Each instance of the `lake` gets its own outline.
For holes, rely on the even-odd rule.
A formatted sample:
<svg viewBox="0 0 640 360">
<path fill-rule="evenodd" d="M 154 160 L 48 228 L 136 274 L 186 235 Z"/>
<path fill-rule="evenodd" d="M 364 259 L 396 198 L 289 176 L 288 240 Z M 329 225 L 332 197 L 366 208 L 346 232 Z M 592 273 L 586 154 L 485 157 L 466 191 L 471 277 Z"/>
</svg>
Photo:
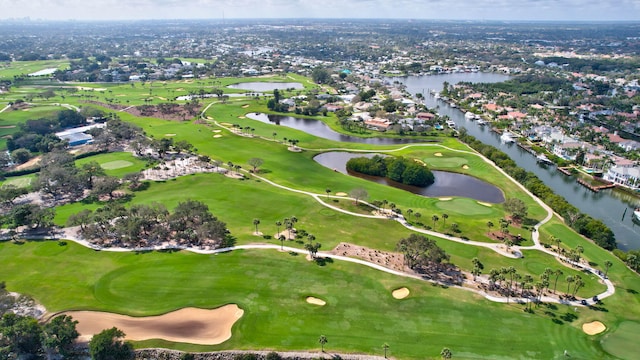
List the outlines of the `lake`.
<svg viewBox="0 0 640 360">
<path fill-rule="evenodd" d="M 226 86 L 229 88 L 246 90 L 257 91 L 272 91 L 276 89 L 280 90 L 291 89 L 303 89 L 304 87 L 301 83 L 295 82 L 247 82 L 243 83 L 233 84 Z"/>
</svg>

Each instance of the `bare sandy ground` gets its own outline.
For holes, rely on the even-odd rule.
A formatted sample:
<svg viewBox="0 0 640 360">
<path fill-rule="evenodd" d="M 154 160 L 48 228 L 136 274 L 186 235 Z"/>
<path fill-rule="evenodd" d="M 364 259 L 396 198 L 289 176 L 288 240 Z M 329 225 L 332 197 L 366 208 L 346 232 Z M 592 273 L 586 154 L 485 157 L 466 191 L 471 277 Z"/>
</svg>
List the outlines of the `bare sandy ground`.
<svg viewBox="0 0 640 360">
<path fill-rule="evenodd" d="M 405 287 L 394 290 L 392 293 L 392 296 L 396 299 L 402 299 L 406 298 L 409 294 L 410 292 L 408 288 Z"/>
<path fill-rule="evenodd" d="M 77 329 L 83 340 L 87 340 L 95 334 L 114 326 L 126 333 L 126 339 L 136 341 L 151 339 L 163 339 L 168 341 L 208 345 L 217 345 L 232 337 L 231 329 L 234 323 L 243 316 L 244 311 L 234 304 L 230 304 L 216 309 L 209 310 L 194 308 L 185 308 L 159 316 L 143 317 L 131 317 L 112 313 L 89 311 L 72 311 L 64 313 L 71 316 L 78 321 Z"/>
<path fill-rule="evenodd" d="M 593 321 L 593 322 L 582 324 L 582 329 L 586 334 L 591 335 L 595 335 L 600 333 L 606 330 L 606 328 L 604 324 L 598 321 Z"/>
<path fill-rule="evenodd" d="M 306 298 L 306 301 L 311 304 L 321 306 L 327 305 L 325 301 L 318 298 L 312 297 L 311 296 Z"/>
<path fill-rule="evenodd" d="M 41 156 L 37 156 L 24 163 L 20 165 L 16 166 L 16 170 L 20 170 L 25 169 L 36 166 L 40 162 Z"/>
</svg>

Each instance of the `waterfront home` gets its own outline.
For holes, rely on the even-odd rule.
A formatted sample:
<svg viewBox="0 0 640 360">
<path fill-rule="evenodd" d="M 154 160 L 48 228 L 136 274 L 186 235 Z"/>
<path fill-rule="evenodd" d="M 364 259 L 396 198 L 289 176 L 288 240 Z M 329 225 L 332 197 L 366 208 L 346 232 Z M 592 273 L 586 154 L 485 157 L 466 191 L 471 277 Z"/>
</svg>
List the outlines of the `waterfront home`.
<svg viewBox="0 0 640 360">
<path fill-rule="evenodd" d="M 610 181 L 619 185 L 627 187 L 633 190 L 640 191 L 640 166 L 630 167 L 612 166 L 605 174 L 603 179 Z"/>
<path fill-rule="evenodd" d="M 552 150 L 553 154 L 566 160 L 574 161 L 579 151 L 584 147 L 582 142 L 578 142 L 572 141 L 574 142 L 569 142 L 559 143 L 554 145 Z"/>
</svg>

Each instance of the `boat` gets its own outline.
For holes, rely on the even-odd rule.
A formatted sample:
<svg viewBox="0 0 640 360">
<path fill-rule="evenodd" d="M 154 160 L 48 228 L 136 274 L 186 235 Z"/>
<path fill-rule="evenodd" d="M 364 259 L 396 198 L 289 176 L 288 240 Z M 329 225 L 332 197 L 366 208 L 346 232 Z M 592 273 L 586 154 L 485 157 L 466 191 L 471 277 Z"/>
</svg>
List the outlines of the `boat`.
<svg viewBox="0 0 640 360">
<path fill-rule="evenodd" d="M 508 132 L 504 132 L 500 137 L 501 142 L 506 143 L 514 143 L 515 141 L 515 139 L 512 134 Z"/>
<path fill-rule="evenodd" d="M 550 165 L 555 164 L 544 154 L 542 153 L 536 156 L 536 158 L 537 162 Z"/>
<path fill-rule="evenodd" d="M 477 124 L 481 126 L 483 126 L 487 124 L 488 123 L 484 120 L 480 118 L 477 120 Z"/>
<path fill-rule="evenodd" d="M 633 219 L 638 222 L 640 222 L 640 207 L 639 207 L 635 209 L 633 215 Z"/>
<path fill-rule="evenodd" d="M 464 115 L 465 119 L 468 120 L 474 120 L 476 116 L 475 115 L 474 113 L 467 111 Z"/>
<path fill-rule="evenodd" d="M 454 128 L 456 127 L 455 122 L 452 120 L 447 120 L 446 123 L 448 127 L 453 129 Z"/>
</svg>

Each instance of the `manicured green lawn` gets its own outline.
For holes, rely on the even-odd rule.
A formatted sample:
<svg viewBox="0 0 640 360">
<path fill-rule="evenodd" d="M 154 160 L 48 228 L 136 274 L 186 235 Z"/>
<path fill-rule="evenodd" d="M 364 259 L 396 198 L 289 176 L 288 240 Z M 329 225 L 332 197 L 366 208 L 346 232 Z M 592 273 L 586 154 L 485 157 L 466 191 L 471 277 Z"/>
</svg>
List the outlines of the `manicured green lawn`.
<svg viewBox="0 0 640 360">
<path fill-rule="evenodd" d="M 63 245 L 53 242 L 29 242 L 22 245 L 0 243 L 0 259 L 3 265 L 4 279 L 10 289 L 33 295 L 52 311 L 75 309 L 96 309 L 134 315 L 154 315 L 189 306 L 211 308 L 234 302 L 246 311 L 234 328 L 232 339 L 220 345 L 211 347 L 148 341 L 140 346 L 159 344 L 185 350 L 239 349 L 318 350 L 317 337 L 323 333 L 329 340 L 328 351 L 381 353 L 381 344 L 388 343 L 394 357 L 418 359 L 437 357 L 442 347 L 450 347 L 457 358 L 490 358 L 495 359 L 528 358 L 562 358 L 565 349 L 575 358 L 607 358 L 601 348 L 579 329 L 580 319 L 590 315 L 588 310 L 577 312 L 578 319 L 568 321 L 561 319 L 574 310 L 564 306 L 536 309 L 535 315 L 522 312 L 523 305 L 491 303 L 465 291 L 441 288 L 418 280 L 404 279 L 361 266 L 337 261 L 321 267 L 298 256 L 276 251 L 239 251 L 217 255 L 200 255 L 185 253 L 116 253 L 96 252 L 71 243 Z M 403 300 L 392 299 L 391 290 L 404 286 L 410 289 L 411 295 Z M 324 299 L 328 304 L 320 308 L 306 303 L 305 298 L 310 295 Z"/>
<path fill-rule="evenodd" d="M 121 177 L 126 174 L 140 171 L 146 167 L 146 162 L 134 156 L 128 152 L 113 152 L 111 153 L 100 154 L 77 160 L 75 165 L 79 166 L 94 161 L 98 163 L 104 169 L 106 174 L 112 176 Z"/>
<path fill-rule="evenodd" d="M 631 321 L 625 321 L 620 324 L 617 329 L 615 329 L 604 337 L 601 342 L 604 349 L 611 354 L 623 359 L 630 359 L 637 358 L 638 354 L 638 334 L 640 334 L 640 323 Z"/>
</svg>

